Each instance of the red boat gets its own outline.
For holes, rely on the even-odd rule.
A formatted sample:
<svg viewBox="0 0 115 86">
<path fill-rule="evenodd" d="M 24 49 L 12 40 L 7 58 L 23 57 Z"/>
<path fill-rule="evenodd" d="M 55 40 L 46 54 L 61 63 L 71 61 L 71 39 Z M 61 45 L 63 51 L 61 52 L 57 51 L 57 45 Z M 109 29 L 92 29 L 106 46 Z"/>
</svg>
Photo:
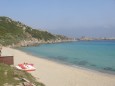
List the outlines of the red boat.
<svg viewBox="0 0 115 86">
<path fill-rule="evenodd" d="M 15 67 L 20 70 L 31 71 L 35 71 L 36 69 L 37 68 L 33 67 L 33 64 L 23 63 L 25 64 L 17 64 L 19 65 Z"/>
</svg>

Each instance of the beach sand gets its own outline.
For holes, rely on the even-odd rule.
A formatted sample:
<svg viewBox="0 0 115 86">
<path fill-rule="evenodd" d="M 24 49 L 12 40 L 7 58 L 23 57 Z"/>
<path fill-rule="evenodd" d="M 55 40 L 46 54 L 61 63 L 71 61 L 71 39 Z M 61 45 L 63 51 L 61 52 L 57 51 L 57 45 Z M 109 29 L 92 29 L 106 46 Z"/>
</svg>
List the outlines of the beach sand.
<svg viewBox="0 0 115 86">
<path fill-rule="evenodd" d="M 33 56 L 18 50 L 10 48 L 3 47 L 2 51 L 2 55 L 13 55 L 14 57 L 14 65 L 19 65 L 17 64 L 26 62 L 29 63 L 33 63 L 36 68 L 36 71 L 31 72 L 31 74 L 37 78 L 37 80 L 41 81 L 43 83 L 47 86 L 115 86 L 115 75 L 106 74 L 98 72 L 88 70 L 80 68 L 76 68 L 69 66 L 61 64 L 55 62 L 40 58 Z"/>
</svg>

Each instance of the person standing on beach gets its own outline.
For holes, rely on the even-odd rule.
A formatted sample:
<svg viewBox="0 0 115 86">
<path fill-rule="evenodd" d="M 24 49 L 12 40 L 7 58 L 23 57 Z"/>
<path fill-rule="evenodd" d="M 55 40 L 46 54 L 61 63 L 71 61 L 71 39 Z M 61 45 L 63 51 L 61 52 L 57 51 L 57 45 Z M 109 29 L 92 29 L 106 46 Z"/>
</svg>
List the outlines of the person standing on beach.
<svg viewBox="0 0 115 86">
<path fill-rule="evenodd" d="M 0 57 L 2 53 L 1 49 L 2 51 L 2 45 L 0 43 Z"/>
</svg>

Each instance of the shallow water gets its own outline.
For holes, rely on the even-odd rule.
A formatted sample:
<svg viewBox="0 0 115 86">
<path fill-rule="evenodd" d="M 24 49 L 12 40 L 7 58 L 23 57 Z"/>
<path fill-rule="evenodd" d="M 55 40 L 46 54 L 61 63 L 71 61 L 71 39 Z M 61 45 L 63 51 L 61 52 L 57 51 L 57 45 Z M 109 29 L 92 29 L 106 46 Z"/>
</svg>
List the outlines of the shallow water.
<svg viewBox="0 0 115 86">
<path fill-rule="evenodd" d="M 43 44 L 39 46 L 30 47 L 26 47 L 18 48 L 21 50 L 32 54 L 34 55 L 42 57 L 40 58 L 45 58 L 60 62 L 72 65 L 74 65 L 87 68 L 100 71 L 111 73 L 115 73 L 115 41 L 80 41 L 78 42 L 71 42 L 65 43 L 49 44 Z"/>
</svg>

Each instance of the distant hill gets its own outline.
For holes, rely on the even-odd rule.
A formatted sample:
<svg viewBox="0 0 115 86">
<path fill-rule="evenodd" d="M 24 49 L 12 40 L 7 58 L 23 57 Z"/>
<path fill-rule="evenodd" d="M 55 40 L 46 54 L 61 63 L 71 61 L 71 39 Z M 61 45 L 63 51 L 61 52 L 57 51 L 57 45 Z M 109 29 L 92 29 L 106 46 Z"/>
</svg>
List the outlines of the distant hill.
<svg viewBox="0 0 115 86">
<path fill-rule="evenodd" d="M 40 30 L 34 29 L 26 25 L 21 23 L 22 22 L 12 20 L 11 18 L 2 16 L 1 18 L 0 16 L 0 44 L 5 45 L 3 46 L 12 45 L 17 45 L 18 43 L 18 46 L 25 46 L 32 45 L 40 43 L 44 43 L 48 42 L 46 43 L 50 42 L 48 43 L 53 42 L 60 42 L 64 40 L 67 40 L 65 41 L 69 40 L 69 38 L 61 35 L 55 35 L 50 33 L 46 31 L 42 31 Z"/>
</svg>

